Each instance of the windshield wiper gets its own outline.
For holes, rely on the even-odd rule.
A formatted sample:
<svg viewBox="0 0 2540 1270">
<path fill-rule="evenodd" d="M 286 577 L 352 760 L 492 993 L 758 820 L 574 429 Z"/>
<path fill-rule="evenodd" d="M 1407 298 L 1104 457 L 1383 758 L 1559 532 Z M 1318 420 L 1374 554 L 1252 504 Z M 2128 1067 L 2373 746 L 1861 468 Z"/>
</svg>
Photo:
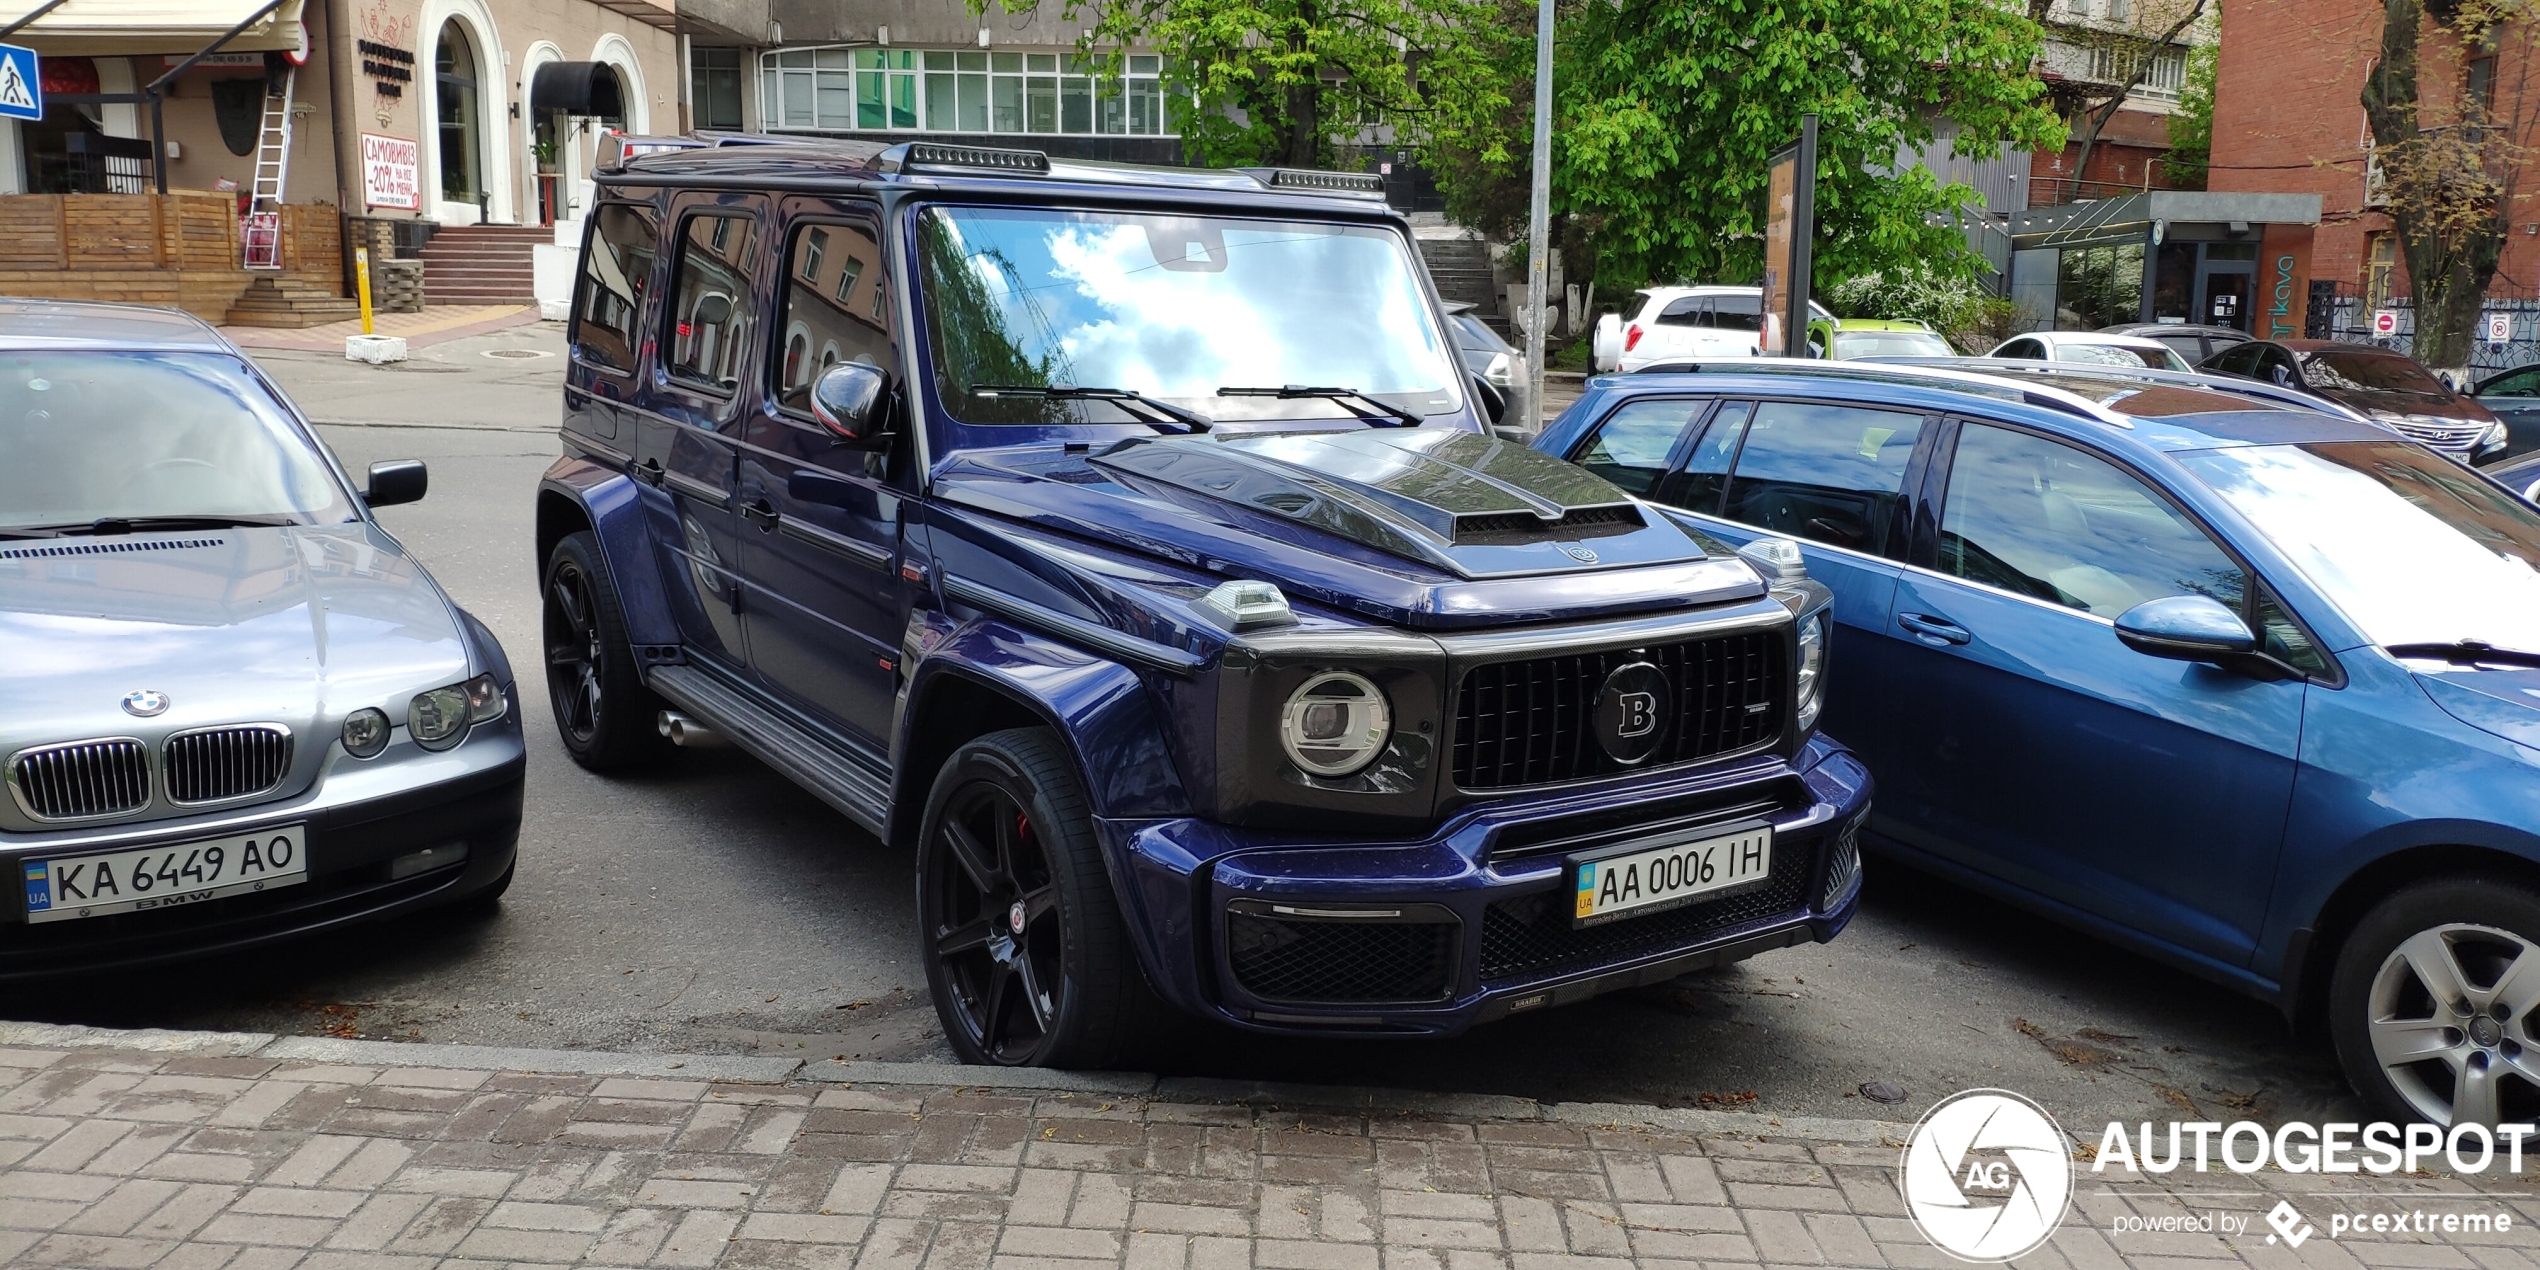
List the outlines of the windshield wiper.
<svg viewBox="0 0 2540 1270">
<path fill-rule="evenodd" d="M 2497 647 L 2480 640 L 2463 639 L 2447 643 L 2417 643 L 2386 646 L 2386 651 L 2394 657 L 2440 660 L 2462 665 L 2491 664 L 2540 669 L 2540 652 Z"/>
<path fill-rule="evenodd" d="M 1124 412 L 1137 415 L 1141 409 L 1149 413 L 1138 420 L 1164 431 L 1165 422 L 1183 424 L 1187 432 L 1202 433 L 1210 430 L 1210 422 L 1194 412 L 1125 389 L 1068 385 L 972 385 L 968 390 L 972 395 L 987 397 L 1020 397 L 1054 400 L 1095 400 L 1111 402 L 1123 408 Z"/>
<path fill-rule="evenodd" d="M 9 526 L 0 530 L 0 538 L 47 538 L 77 536 L 108 536 L 150 531 L 239 527 L 274 527 L 295 524 L 296 520 L 288 515 L 175 515 L 171 516 L 103 517 L 91 521 Z"/>
<path fill-rule="evenodd" d="M 1276 387 L 1219 387 L 1217 395 L 1233 397 L 1265 397 L 1283 399 L 1324 399 L 1339 402 L 1371 426 L 1421 426 L 1422 417 L 1410 411 L 1384 402 L 1369 394 L 1351 388 L 1287 385 Z M 1373 408 L 1379 414 L 1370 414 L 1352 407 L 1353 402 Z M 1383 422 L 1387 417 L 1395 422 Z"/>
</svg>

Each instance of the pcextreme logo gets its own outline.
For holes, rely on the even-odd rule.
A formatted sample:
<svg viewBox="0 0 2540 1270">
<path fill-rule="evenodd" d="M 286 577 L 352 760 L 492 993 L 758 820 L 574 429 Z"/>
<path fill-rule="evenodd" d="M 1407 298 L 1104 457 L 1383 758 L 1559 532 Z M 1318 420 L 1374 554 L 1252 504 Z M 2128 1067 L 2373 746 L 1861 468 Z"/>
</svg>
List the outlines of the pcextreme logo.
<svg viewBox="0 0 2540 1270">
<path fill-rule="evenodd" d="M 1962 1092 L 1934 1106 L 1915 1127 L 1906 1147 L 1902 1167 L 1903 1196 L 1913 1221 L 1929 1241 L 1954 1258 L 1979 1263 L 2008 1262 L 2043 1244 L 2065 1217 L 2074 1185 L 2071 1144 L 2055 1120 L 2036 1103 L 2006 1090 L 1980 1089 Z"/>
</svg>

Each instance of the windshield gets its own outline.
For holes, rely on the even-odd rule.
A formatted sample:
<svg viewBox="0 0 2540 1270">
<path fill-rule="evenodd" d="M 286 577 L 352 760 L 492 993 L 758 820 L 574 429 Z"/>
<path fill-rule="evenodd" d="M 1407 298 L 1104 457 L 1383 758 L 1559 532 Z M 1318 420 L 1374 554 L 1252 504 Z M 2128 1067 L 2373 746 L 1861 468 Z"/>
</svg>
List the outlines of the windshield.
<svg viewBox="0 0 2540 1270">
<path fill-rule="evenodd" d="M 2532 650 L 2540 629 L 2540 512 L 2439 455 L 2400 441 L 2360 441 L 2214 450 L 2181 455 L 2181 461 L 2258 526 L 2373 642 L 2385 646 L 2479 640 L 2501 647 Z"/>
<path fill-rule="evenodd" d="M 85 526 L 99 520 L 180 517 L 248 518 L 307 524 L 345 521 L 354 513 L 348 497 L 318 452 L 294 429 L 261 384 L 235 358 L 217 354 L 46 351 L 0 353 L 0 479 L 0 533 L 40 526 Z"/>
<path fill-rule="evenodd" d="M 1183 407 L 1209 418 L 1347 418 L 1354 412 L 1328 401 L 1220 397 L 1219 388 L 1297 385 L 1354 389 L 1423 416 L 1451 411 L 1461 402 L 1459 361 L 1437 323 L 1401 236 L 1384 227 L 1115 212 L 935 207 L 920 222 L 921 273 L 934 374 L 947 406 L 962 421 L 985 423 L 1131 422 L 1137 416 L 1109 402 L 974 392 L 984 386 L 1122 389 Z"/>
<path fill-rule="evenodd" d="M 2184 371 L 2191 369 L 2185 361 L 2166 347 L 2148 343 L 2144 346 L 2107 344 L 2062 344 L 2056 349 L 2058 359 L 2067 361 Z"/>
<path fill-rule="evenodd" d="M 2303 360 L 2305 382 L 2316 388 L 2398 392 L 2434 396 L 2449 396 L 2443 385 L 2414 361 L 2400 354 L 2368 350 L 2316 352 Z"/>
<path fill-rule="evenodd" d="M 1836 356 L 1843 359 L 1886 356 L 1954 356 L 1955 352 L 1944 339 L 1932 333 L 1907 331 L 1837 331 L 1834 336 Z"/>
</svg>

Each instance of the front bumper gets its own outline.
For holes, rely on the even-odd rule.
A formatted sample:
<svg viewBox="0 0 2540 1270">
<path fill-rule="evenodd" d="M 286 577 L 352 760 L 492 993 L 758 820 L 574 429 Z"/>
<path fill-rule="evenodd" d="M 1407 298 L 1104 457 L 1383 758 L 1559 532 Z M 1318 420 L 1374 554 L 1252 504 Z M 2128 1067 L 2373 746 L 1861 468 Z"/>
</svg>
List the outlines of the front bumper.
<svg viewBox="0 0 2540 1270">
<path fill-rule="evenodd" d="M 1858 833 L 1873 791 L 1869 774 L 1849 751 L 1820 737 L 1791 764 L 1769 758 L 1658 781 L 1493 802 L 1467 811 L 1431 837 L 1415 842 L 1307 841 L 1190 819 L 1097 822 L 1107 851 L 1128 884 L 1130 924 L 1157 990 L 1182 1008 L 1246 1028 L 1283 1033 L 1446 1036 L 1506 1015 L 1667 979 L 1790 944 L 1833 939 L 1858 905 Z M 1755 820 L 1774 825 L 1774 863 L 1765 882 L 1683 907 L 1582 929 L 1570 923 L 1568 853 L 1666 826 L 1694 833 Z"/>
<path fill-rule="evenodd" d="M 24 861 L 225 837 L 296 824 L 305 826 L 309 868 L 307 881 L 261 893 L 227 896 L 194 905 L 29 924 L 23 894 L 10 898 L 0 916 L 0 982 L 22 981 L 248 948 L 348 923 L 378 918 L 463 899 L 501 880 L 513 865 L 524 802 L 526 753 L 517 710 L 473 729 L 464 742 L 439 754 L 422 751 L 402 739 L 378 760 L 356 760 L 334 746 L 321 777 L 306 792 L 291 799 L 204 815 L 42 834 L 0 833 L 0 864 L 15 879 Z M 397 878 L 395 862 L 418 851 L 454 845 L 467 848 L 459 861 Z"/>
</svg>

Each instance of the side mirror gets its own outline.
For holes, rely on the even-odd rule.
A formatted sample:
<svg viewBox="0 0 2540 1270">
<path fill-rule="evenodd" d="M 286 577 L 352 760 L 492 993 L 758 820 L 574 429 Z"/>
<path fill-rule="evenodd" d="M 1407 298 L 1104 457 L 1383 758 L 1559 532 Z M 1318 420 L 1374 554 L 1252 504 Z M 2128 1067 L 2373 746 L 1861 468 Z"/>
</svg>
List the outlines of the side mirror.
<svg viewBox="0 0 2540 1270">
<path fill-rule="evenodd" d="M 879 449 L 888 441 L 886 409 L 890 390 L 888 373 L 875 366 L 857 362 L 840 362 L 823 371 L 812 387 L 809 406 L 816 420 L 831 433 L 836 445 L 867 450 Z"/>
<path fill-rule="evenodd" d="M 1484 416 L 1484 422 L 1495 428 L 1505 421 L 1510 403 L 1508 394 L 1479 376 L 1470 376 L 1476 406 Z"/>
<path fill-rule="evenodd" d="M 2117 638 L 2127 647 L 2148 656 L 2196 662 L 2230 663 L 2255 650 L 2257 640 L 2243 620 L 2220 602 L 2202 595 L 2186 595 L 2147 601 L 2120 614 L 2114 622 Z"/>
<path fill-rule="evenodd" d="M 424 498 L 428 489 L 428 471 L 425 463 L 419 460 L 402 460 L 377 463 L 370 466 L 367 473 L 367 486 L 362 496 L 364 503 L 371 508 L 416 502 Z"/>
</svg>

